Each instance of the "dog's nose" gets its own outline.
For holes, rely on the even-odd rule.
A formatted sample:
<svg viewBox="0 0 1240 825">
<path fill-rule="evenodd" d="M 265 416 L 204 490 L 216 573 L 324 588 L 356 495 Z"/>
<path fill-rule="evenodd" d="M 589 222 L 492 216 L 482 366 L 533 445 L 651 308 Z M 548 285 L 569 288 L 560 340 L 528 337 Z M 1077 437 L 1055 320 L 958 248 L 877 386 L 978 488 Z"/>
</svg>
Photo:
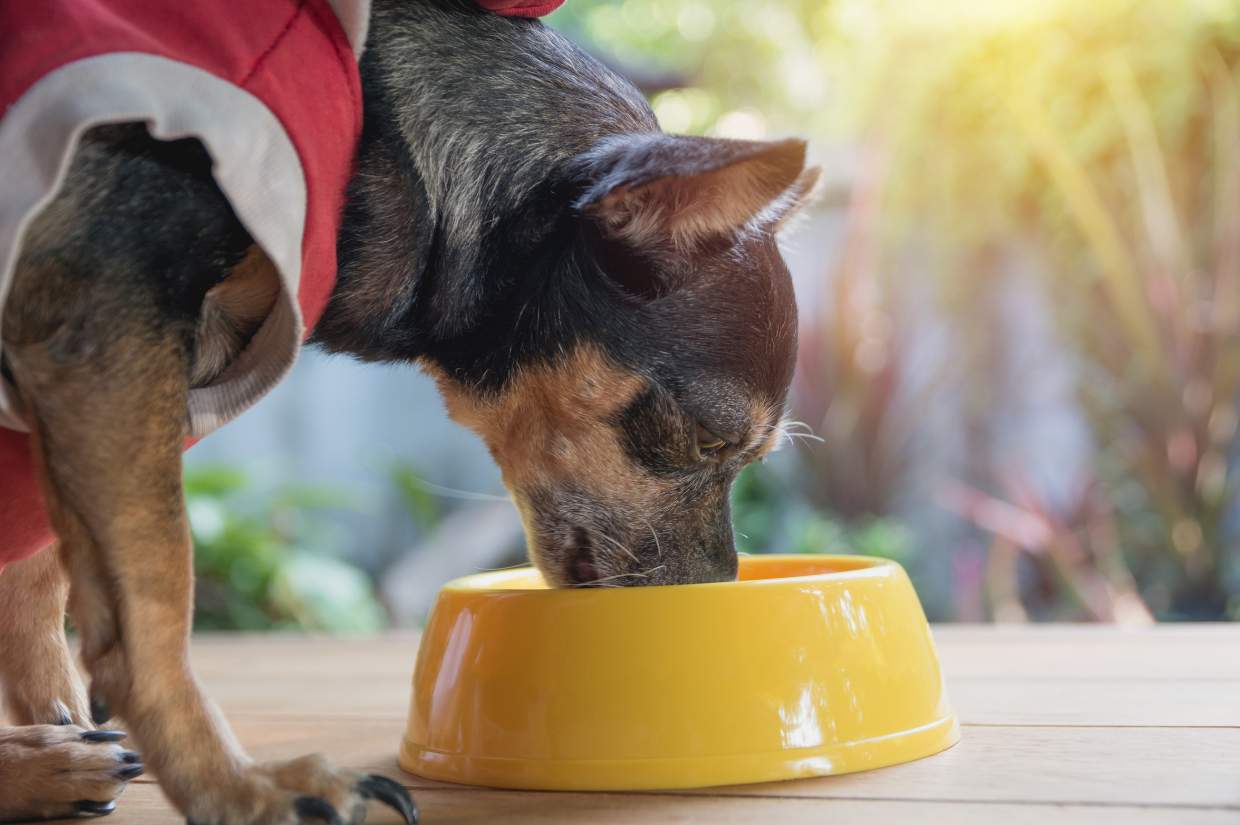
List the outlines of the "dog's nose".
<svg viewBox="0 0 1240 825">
<path fill-rule="evenodd" d="M 573 543 L 570 549 L 566 573 L 566 577 L 570 584 L 574 586 L 586 585 L 597 580 L 599 576 L 593 553 L 592 543 L 587 532 L 579 527 L 573 530 Z"/>
<path fill-rule="evenodd" d="M 592 559 L 588 552 L 578 556 L 570 562 L 569 579 L 573 585 L 582 585 L 598 580 L 598 572 Z"/>
</svg>

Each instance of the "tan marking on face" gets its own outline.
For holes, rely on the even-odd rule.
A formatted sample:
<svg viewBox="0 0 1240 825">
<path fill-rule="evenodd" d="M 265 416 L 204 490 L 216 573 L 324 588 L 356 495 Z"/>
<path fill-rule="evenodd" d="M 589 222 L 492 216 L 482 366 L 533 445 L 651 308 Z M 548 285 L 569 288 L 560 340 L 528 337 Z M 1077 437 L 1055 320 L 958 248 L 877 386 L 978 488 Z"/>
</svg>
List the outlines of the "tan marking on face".
<svg viewBox="0 0 1240 825">
<path fill-rule="evenodd" d="M 497 397 L 481 397 L 432 365 L 424 367 L 438 384 L 451 418 L 481 435 L 502 470 L 505 483 L 517 496 L 519 506 L 524 491 L 572 483 L 610 502 L 624 502 L 638 506 L 652 501 L 662 487 L 639 469 L 625 453 L 617 430 L 608 421 L 632 401 L 644 385 L 644 379 L 615 365 L 594 346 L 584 345 L 559 362 L 523 369 Z"/>
<path fill-rule="evenodd" d="M 778 450 L 784 440 L 782 424 L 782 408 L 769 402 L 753 399 L 750 405 L 750 419 L 753 423 L 747 449 L 754 449 L 754 459 L 760 459 Z"/>
</svg>

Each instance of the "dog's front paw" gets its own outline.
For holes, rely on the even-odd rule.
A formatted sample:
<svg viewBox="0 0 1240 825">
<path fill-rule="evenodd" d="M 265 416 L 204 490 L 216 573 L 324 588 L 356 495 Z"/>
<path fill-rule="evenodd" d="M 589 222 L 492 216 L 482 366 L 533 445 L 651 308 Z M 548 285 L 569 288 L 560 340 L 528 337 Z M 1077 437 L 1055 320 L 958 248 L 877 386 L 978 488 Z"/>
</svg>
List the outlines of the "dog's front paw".
<svg viewBox="0 0 1240 825">
<path fill-rule="evenodd" d="M 190 807 L 187 825 L 349 825 L 365 822 L 367 801 L 373 800 L 381 802 L 396 810 L 408 825 L 416 825 L 418 817 L 417 807 L 408 793 L 400 784 L 386 777 L 333 768 L 322 756 L 312 755 L 285 762 L 256 765 L 249 770 L 242 783 L 231 792 L 222 793 L 208 789 L 196 796 Z"/>
<path fill-rule="evenodd" d="M 0 729 L 0 821 L 104 815 L 112 812 L 125 786 L 144 771 L 139 755 L 118 744 L 126 735 L 115 731 L 98 731 L 67 725 L 36 725 Z"/>
<path fill-rule="evenodd" d="M 9 671 L 2 687 L 9 721 L 19 727 L 46 725 L 76 725 L 85 728 L 93 727 L 84 690 L 80 678 L 70 662 L 57 662 L 55 652 L 36 651 L 39 655 L 22 655 L 8 662 Z M 6 651 L 0 651 L 0 657 L 8 655 Z"/>
</svg>

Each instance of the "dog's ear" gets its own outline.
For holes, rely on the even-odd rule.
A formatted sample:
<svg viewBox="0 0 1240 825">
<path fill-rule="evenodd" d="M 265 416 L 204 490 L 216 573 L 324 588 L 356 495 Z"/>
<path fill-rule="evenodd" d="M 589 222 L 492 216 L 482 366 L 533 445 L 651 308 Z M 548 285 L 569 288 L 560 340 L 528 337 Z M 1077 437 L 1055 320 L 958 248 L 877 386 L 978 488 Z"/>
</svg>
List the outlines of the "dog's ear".
<svg viewBox="0 0 1240 825">
<path fill-rule="evenodd" d="M 798 140 L 758 142 L 656 134 L 619 136 L 607 140 L 581 158 L 586 186 L 576 206 L 594 221 L 604 236 L 639 247 L 669 244 L 684 249 L 750 226 L 775 230 L 809 198 L 818 178 L 819 169 L 805 170 L 805 142 Z"/>
</svg>

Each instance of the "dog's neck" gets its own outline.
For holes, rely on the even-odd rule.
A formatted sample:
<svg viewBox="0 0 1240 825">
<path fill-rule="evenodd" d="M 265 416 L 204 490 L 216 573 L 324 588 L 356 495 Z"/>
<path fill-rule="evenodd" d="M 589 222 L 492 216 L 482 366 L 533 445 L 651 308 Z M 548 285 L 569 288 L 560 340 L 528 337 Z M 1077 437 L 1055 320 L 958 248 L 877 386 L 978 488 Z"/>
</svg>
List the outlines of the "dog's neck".
<svg viewBox="0 0 1240 825">
<path fill-rule="evenodd" d="M 356 169 L 342 221 L 337 288 L 314 338 L 319 344 L 369 360 L 414 360 L 434 349 L 469 337 L 480 323 L 494 324 L 496 312 L 515 305 L 510 297 L 539 276 L 538 252 L 561 222 L 569 196 L 563 191 L 572 160 L 607 135 L 657 130 L 652 112 L 633 87 L 540 24 L 482 13 L 468 0 L 377 0 L 367 49 L 361 65 L 366 115 Z"/>
</svg>

